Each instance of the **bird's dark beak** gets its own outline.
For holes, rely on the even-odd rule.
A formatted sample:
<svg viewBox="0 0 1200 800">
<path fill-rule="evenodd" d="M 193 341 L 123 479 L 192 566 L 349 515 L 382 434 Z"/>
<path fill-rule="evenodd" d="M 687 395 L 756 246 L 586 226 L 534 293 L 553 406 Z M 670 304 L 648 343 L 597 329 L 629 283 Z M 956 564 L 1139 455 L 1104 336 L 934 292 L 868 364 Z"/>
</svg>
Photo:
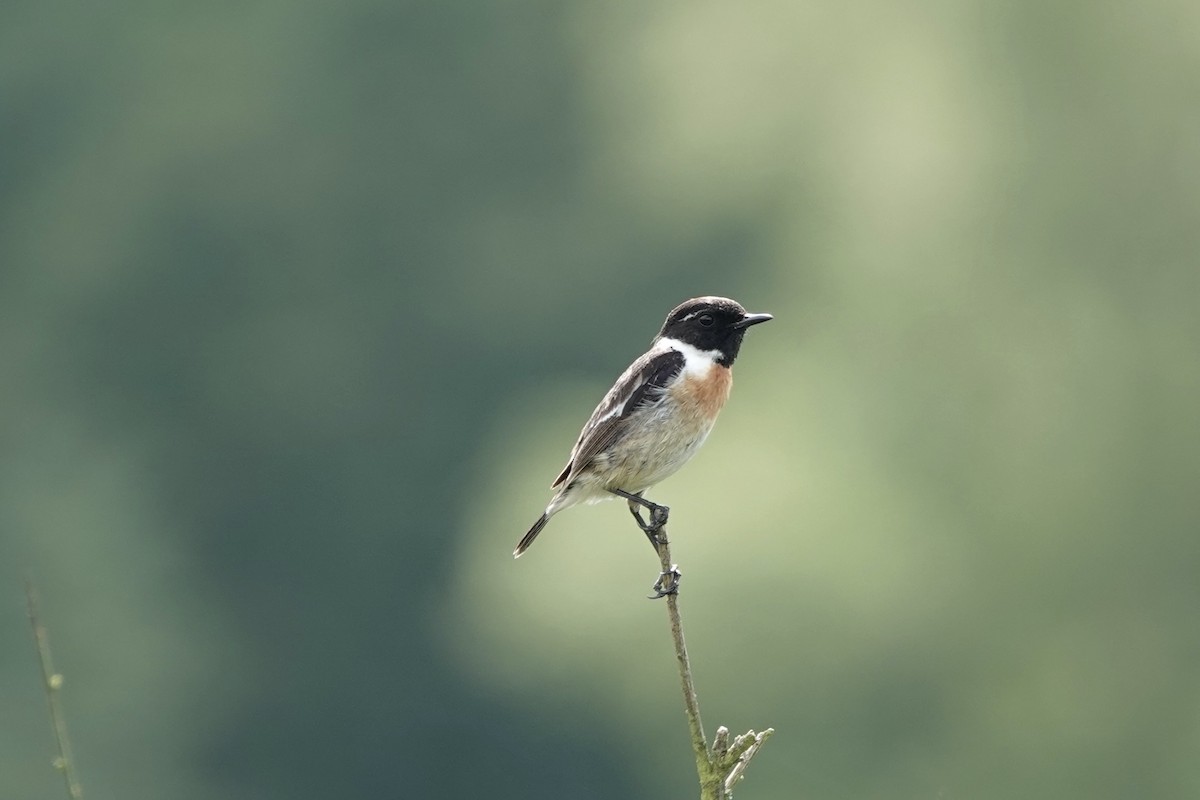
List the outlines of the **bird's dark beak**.
<svg viewBox="0 0 1200 800">
<path fill-rule="evenodd" d="M 744 315 L 741 320 L 733 324 L 732 328 L 739 329 L 743 329 L 761 323 L 772 320 L 774 316 L 764 313 L 753 314 L 749 313 Z"/>
</svg>

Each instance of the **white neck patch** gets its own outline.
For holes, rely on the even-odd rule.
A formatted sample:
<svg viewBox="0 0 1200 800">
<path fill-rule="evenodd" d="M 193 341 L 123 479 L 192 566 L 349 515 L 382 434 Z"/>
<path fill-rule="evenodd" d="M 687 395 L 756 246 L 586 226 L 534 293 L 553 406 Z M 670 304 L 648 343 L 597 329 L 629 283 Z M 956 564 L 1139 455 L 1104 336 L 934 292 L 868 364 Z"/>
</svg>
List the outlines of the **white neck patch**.
<svg viewBox="0 0 1200 800">
<path fill-rule="evenodd" d="M 701 378 L 707 375 L 709 371 L 721 356 L 721 352 L 717 350 L 702 351 L 692 345 L 670 337 L 664 337 L 658 341 L 656 349 L 668 350 L 674 350 L 683 354 L 685 361 L 683 372 L 696 377 Z"/>
</svg>

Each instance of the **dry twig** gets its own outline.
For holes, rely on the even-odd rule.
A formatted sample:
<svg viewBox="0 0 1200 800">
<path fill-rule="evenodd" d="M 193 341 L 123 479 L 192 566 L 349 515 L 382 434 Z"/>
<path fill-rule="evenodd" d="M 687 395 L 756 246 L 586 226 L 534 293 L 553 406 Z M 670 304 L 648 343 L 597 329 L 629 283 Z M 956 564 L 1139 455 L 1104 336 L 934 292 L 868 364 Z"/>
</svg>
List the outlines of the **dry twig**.
<svg viewBox="0 0 1200 800">
<path fill-rule="evenodd" d="M 684 704 L 696 762 L 701 791 L 700 800 L 729 800 L 734 786 L 742 779 L 747 765 L 774 731 L 770 728 L 758 733 L 753 730 L 738 736 L 730 744 L 728 728 L 718 727 L 711 749 L 706 741 L 697 697 L 693 681 L 678 604 L 679 573 L 672 561 L 665 527 L 660 527 L 656 535 L 662 570 L 661 582 L 667 582 L 656 590 L 666 592 L 668 614 L 684 700 Z"/>
</svg>

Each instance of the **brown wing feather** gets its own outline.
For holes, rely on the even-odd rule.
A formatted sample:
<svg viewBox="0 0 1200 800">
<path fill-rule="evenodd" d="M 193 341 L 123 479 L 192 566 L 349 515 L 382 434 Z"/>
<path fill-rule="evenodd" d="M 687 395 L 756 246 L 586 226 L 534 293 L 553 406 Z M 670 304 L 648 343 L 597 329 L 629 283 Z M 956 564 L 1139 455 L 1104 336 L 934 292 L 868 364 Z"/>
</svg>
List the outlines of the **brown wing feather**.
<svg viewBox="0 0 1200 800">
<path fill-rule="evenodd" d="M 661 390 L 682 370 L 685 360 L 684 355 L 676 350 L 666 350 L 659 352 L 648 352 L 635 361 L 619 378 L 597 407 L 583 428 L 566 466 L 552 484 L 552 488 L 568 485 L 571 479 L 591 463 L 594 458 L 608 448 L 623 434 L 625 421 L 634 410 L 649 403 L 657 402 L 662 396 Z"/>
</svg>

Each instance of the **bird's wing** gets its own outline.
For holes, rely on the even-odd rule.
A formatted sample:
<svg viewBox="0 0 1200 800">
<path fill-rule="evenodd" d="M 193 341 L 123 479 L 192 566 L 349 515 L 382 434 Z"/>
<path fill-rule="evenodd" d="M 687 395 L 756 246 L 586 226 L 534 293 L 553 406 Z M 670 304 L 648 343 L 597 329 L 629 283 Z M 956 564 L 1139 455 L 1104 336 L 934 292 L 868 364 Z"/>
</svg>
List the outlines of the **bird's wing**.
<svg viewBox="0 0 1200 800">
<path fill-rule="evenodd" d="M 665 386 L 684 368 L 685 356 L 677 350 L 669 349 L 658 351 L 652 350 L 639 358 L 623 373 L 596 408 L 581 432 L 567 464 L 553 483 L 551 488 L 558 488 L 569 483 L 569 479 L 591 463 L 596 456 L 603 452 L 624 434 L 626 420 L 637 408 L 657 402 L 661 399 Z"/>
</svg>

